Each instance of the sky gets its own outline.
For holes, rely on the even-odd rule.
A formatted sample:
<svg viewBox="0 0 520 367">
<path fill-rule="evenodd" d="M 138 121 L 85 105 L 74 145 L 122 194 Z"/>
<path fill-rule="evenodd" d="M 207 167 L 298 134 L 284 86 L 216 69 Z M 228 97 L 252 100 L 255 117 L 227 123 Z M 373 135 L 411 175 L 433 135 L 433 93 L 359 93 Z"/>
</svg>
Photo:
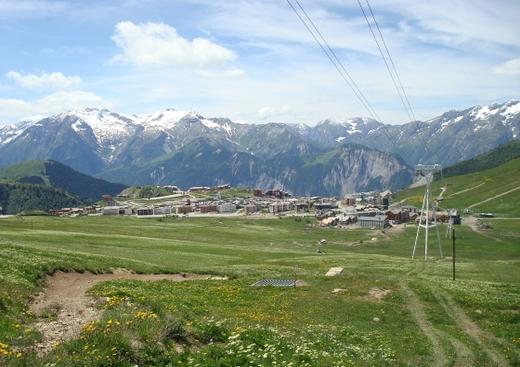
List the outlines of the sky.
<svg viewBox="0 0 520 367">
<path fill-rule="evenodd" d="M 288 122 L 314 124 L 326 118 L 371 116 L 314 41 L 285 0 L 69 0 L 0 0 L 0 125 L 35 117 L 88 107 L 108 108 L 121 113 L 148 113 L 167 108 L 197 112 L 207 117 L 227 117 L 240 122 Z M 371 0 L 371 5 L 417 119 L 426 120 L 451 109 L 462 109 L 479 104 L 497 103 L 520 98 L 520 3 L 516 0 Z M 361 11 L 357 0 L 299 0 L 333 49 L 382 121 L 393 124 L 409 122 L 410 118 L 403 107 Z"/>
</svg>

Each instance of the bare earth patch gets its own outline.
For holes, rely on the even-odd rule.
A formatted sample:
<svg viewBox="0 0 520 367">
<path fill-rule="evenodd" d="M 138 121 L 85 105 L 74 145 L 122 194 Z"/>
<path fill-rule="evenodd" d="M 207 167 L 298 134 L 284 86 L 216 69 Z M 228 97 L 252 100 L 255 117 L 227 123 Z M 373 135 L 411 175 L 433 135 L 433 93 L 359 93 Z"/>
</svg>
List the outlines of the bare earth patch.
<svg viewBox="0 0 520 367">
<path fill-rule="evenodd" d="M 228 278 L 216 276 L 195 274 L 136 274 L 124 269 L 117 269 L 111 274 L 73 273 L 57 272 L 46 279 L 46 288 L 35 296 L 29 307 L 30 311 L 37 316 L 41 316 L 51 313 L 56 315 L 47 320 L 43 319 L 35 324 L 36 328 L 43 334 L 43 341 L 35 345 L 36 351 L 41 355 L 46 353 L 56 345 L 79 335 L 82 325 L 88 322 L 96 320 L 101 316 L 101 312 L 96 306 L 99 301 L 87 294 L 88 290 L 96 284 L 100 282 L 123 279 L 128 280 L 155 281 L 164 280 L 178 282 L 192 280 L 224 280 Z"/>
<path fill-rule="evenodd" d="M 366 296 L 363 297 L 364 299 L 372 301 L 380 301 L 382 300 L 393 291 L 386 289 L 375 288 L 371 288 Z"/>
</svg>

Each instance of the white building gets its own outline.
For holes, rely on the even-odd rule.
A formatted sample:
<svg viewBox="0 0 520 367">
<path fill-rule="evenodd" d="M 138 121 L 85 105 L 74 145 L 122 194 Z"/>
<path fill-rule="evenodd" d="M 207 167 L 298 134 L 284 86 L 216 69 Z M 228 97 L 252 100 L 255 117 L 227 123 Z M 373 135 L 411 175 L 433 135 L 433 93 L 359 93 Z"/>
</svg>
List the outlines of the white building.
<svg viewBox="0 0 520 367">
<path fill-rule="evenodd" d="M 107 207 L 103 207 L 102 214 L 105 215 L 131 215 L 132 213 L 132 209 L 127 206 L 105 206 Z"/>
<path fill-rule="evenodd" d="M 236 210 L 236 205 L 233 203 L 224 203 L 218 205 L 217 208 L 218 213 L 234 213 Z"/>
</svg>

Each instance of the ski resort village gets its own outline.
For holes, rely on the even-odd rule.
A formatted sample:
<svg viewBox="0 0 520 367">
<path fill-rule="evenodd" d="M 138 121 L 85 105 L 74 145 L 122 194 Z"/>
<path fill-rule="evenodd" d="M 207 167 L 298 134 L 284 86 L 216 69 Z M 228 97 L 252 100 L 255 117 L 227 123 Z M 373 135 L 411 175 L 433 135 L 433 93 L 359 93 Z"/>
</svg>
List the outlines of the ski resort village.
<svg viewBox="0 0 520 367">
<path fill-rule="evenodd" d="M 251 218 L 272 218 L 290 216 L 303 216 L 316 217 L 318 226 L 334 226 L 345 229 L 348 225 L 363 227 L 385 229 L 397 225 L 418 221 L 421 211 L 418 207 L 401 203 L 390 204 L 393 199 L 392 191 L 352 193 L 341 199 L 333 197 L 294 197 L 285 191 L 277 189 L 264 191 L 256 189 L 232 188 L 227 184 L 214 187 L 193 187 L 184 192 L 175 186 L 134 187 L 126 189 L 116 196 L 104 195 L 100 198 L 99 204 L 79 207 L 54 209 L 49 211 L 49 215 L 74 217 L 82 215 L 105 216 L 168 217 L 208 217 L 213 216 L 232 217 L 245 216 Z M 457 209 L 436 212 L 437 220 L 442 223 L 460 224 L 460 215 Z M 155 193 L 168 193 L 169 195 L 150 197 Z M 142 198 L 144 191 L 149 197 Z"/>
</svg>

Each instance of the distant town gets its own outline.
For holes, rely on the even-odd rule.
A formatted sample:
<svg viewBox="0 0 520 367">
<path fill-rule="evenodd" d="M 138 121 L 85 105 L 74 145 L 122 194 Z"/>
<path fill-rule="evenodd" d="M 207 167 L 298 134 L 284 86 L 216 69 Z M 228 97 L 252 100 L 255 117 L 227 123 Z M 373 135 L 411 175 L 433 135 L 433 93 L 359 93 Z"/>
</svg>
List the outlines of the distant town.
<svg viewBox="0 0 520 367">
<path fill-rule="evenodd" d="M 399 225 L 406 226 L 406 223 L 415 223 L 419 220 L 420 208 L 399 202 L 392 203 L 393 194 L 390 190 L 351 193 L 342 198 L 330 197 L 296 197 L 280 189 L 268 190 L 233 188 L 229 185 L 220 185 L 213 187 L 192 187 L 184 192 L 175 186 L 156 186 L 152 188 L 169 195 L 144 198 L 133 198 L 127 189 L 116 196 L 104 195 L 96 205 L 50 210 L 49 215 L 74 217 L 83 215 L 102 216 L 135 216 L 139 218 L 170 217 L 178 217 L 182 218 L 220 216 L 230 217 L 237 216 L 245 216 L 253 218 L 267 218 L 289 216 L 316 217 L 318 226 L 339 228 L 358 227 L 384 229 Z M 437 221 L 459 225 L 461 221 L 459 212 L 454 209 L 436 212 Z"/>
</svg>

